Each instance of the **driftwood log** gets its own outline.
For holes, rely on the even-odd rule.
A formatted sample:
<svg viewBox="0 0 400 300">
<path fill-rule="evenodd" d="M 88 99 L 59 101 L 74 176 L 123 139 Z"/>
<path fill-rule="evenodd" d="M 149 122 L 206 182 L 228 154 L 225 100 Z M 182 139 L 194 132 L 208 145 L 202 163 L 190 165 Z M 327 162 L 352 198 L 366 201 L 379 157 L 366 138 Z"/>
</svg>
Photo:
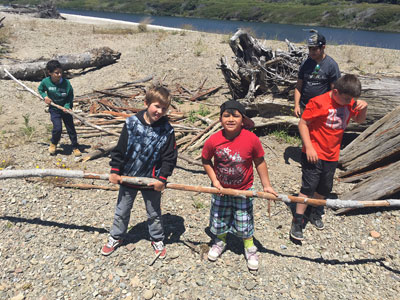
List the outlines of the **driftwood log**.
<svg viewBox="0 0 400 300">
<path fill-rule="evenodd" d="M 36 5 L 30 5 L 12 4 L 8 7 L 5 7 L 0 10 L 3 12 L 22 15 L 20 14 L 26 14 L 37 18 L 60 19 L 64 19 L 66 18 L 62 17 L 56 8 L 53 2 L 49 1 L 49 2 L 44 3 L 34 6 Z"/>
<path fill-rule="evenodd" d="M 362 84 L 362 93 L 359 99 L 365 100 L 368 104 L 367 120 L 362 124 L 350 123 L 347 130 L 359 131 L 359 129 L 364 130 L 400 105 L 400 77 L 364 76 L 358 76 Z"/>
<path fill-rule="evenodd" d="M 277 196 L 269 193 L 263 192 L 244 190 L 240 190 L 225 188 L 220 190 L 216 188 L 172 183 L 167 183 L 166 188 L 186 191 L 228 195 L 235 196 L 260 198 L 265 199 L 282 201 L 286 203 L 304 203 L 316 206 L 326 206 L 330 208 L 375 207 L 400 206 L 400 200 L 396 199 L 390 199 L 379 201 L 360 201 L 348 200 L 344 201 L 339 199 L 328 199 L 324 200 L 318 199 L 299 197 L 281 194 Z M 0 171 L 0 179 L 2 179 L 36 177 L 47 177 L 52 176 L 56 177 L 79 178 L 95 179 L 104 180 L 108 180 L 110 174 L 100 174 L 75 170 L 53 169 L 28 169 L 26 170 L 8 170 Z M 145 187 L 156 181 L 156 179 L 143 177 L 134 177 L 122 176 L 122 184 L 126 183 Z"/>
<path fill-rule="evenodd" d="M 295 46 L 287 40 L 288 51 L 278 50 L 274 51 L 262 44 L 245 31 L 240 29 L 230 38 L 230 46 L 235 56 L 234 60 L 235 66 L 230 65 L 225 57 L 221 58 L 219 66 L 233 98 L 241 102 L 250 111 L 252 116 L 258 116 L 258 121 L 253 120 L 257 127 L 272 125 L 283 125 L 289 127 L 297 126 L 298 120 L 291 118 L 294 104 L 291 94 L 295 87 L 299 68 L 303 60 L 308 57 L 308 48 Z M 400 77 L 374 76 L 359 76 L 363 88 L 361 98 L 369 103 L 367 119 L 363 124 L 349 123 L 348 131 L 362 131 L 400 105 Z"/>
<path fill-rule="evenodd" d="M 62 66 L 65 71 L 72 69 L 99 68 L 115 63 L 120 58 L 121 54 L 107 47 L 100 48 L 96 48 L 80 54 L 72 55 L 60 55 L 53 58 L 59 60 Z M 9 70 L 9 71 L 15 78 L 23 80 L 30 80 L 37 81 L 42 79 L 47 76 L 45 70 L 48 59 L 32 62 L 19 63 L 10 65 L 4 65 L 0 66 L 0 79 L 10 79 L 3 70 L 5 68 Z"/>
<path fill-rule="evenodd" d="M 345 148 L 341 152 L 341 157 L 338 163 L 345 169 L 339 176 L 340 180 L 347 182 L 358 182 L 352 191 L 343 195 L 344 200 L 350 197 L 361 200 L 366 199 L 380 199 L 390 197 L 400 191 L 400 123 L 400 106 L 376 122 L 362 133 Z"/>
</svg>

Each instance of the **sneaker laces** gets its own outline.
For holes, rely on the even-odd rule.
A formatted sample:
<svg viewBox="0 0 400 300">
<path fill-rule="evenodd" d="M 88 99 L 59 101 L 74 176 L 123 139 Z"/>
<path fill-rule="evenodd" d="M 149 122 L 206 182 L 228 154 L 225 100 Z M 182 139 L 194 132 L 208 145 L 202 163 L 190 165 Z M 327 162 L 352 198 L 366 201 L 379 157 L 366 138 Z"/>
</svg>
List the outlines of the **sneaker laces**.
<svg viewBox="0 0 400 300">
<path fill-rule="evenodd" d="M 247 260 L 258 260 L 258 257 L 257 248 L 253 246 L 254 247 L 250 247 L 246 252 L 247 252 Z"/>
<path fill-rule="evenodd" d="M 155 249 L 156 250 L 161 251 L 165 248 L 164 247 L 163 241 L 159 241 L 157 242 L 153 242 L 153 246 Z"/>
<path fill-rule="evenodd" d="M 107 247 L 111 248 L 118 244 L 119 242 L 119 240 L 115 239 L 111 236 L 110 235 L 107 245 Z"/>
<path fill-rule="evenodd" d="M 215 243 L 214 243 L 212 247 L 212 251 L 219 253 L 222 253 L 223 249 L 224 251 L 225 243 L 223 241 L 219 240 Z"/>
</svg>

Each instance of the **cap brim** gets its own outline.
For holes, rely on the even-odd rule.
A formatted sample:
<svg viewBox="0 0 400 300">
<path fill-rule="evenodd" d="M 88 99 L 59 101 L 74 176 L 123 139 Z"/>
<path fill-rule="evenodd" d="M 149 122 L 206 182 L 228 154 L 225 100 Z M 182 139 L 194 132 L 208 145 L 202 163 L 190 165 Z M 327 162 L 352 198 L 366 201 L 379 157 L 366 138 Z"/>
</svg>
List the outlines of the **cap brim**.
<svg viewBox="0 0 400 300">
<path fill-rule="evenodd" d="M 255 127 L 255 123 L 249 118 L 246 116 L 244 116 L 242 121 L 243 123 L 243 128 L 247 129 L 251 129 Z"/>
</svg>

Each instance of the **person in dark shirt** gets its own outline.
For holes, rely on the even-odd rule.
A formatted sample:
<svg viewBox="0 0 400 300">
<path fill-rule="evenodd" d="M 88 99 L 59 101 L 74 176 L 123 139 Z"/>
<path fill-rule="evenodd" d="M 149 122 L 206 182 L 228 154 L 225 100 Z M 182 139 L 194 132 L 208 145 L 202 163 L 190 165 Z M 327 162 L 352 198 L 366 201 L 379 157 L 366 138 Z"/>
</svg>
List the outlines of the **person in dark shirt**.
<svg viewBox="0 0 400 300">
<path fill-rule="evenodd" d="M 101 253 L 106 256 L 114 252 L 116 248 L 122 244 L 124 236 L 127 231 L 132 207 L 139 188 L 127 184 L 122 181 L 121 175 L 140 177 L 148 177 L 158 179 L 148 186 L 152 189 L 140 188 L 145 203 L 148 219 L 148 228 L 153 247 L 157 255 L 161 258 L 166 257 L 166 249 L 163 242 L 164 238 L 164 233 L 161 216 L 161 193 L 164 189 L 167 179 L 172 173 L 177 161 L 177 153 L 174 130 L 165 116 L 171 101 L 170 93 L 166 88 L 159 86 L 150 89 L 146 92 L 145 103 L 147 109 L 139 112 L 134 116 L 127 118 L 117 145 L 111 153 L 111 173 L 109 177 L 110 183 L 121 184 L 112 227 L 110 233 L 108 243 L 103 246 Z"/>
<path fill-rule="evenodd" d="M 297 117 L 301 118 L 301 113 L 310 99 L 325 93 L 333 89 L 333 84 L 341 75 L 337 63 L 329 56 L 325 52 L 326 40 L 324 36 L 314 31 L 308 40 L 309 57 L 302 63 L 299 70 L 297 83 L 295 88 L 294 99 L 295 103 L 294 114 Z"/>
</svg>

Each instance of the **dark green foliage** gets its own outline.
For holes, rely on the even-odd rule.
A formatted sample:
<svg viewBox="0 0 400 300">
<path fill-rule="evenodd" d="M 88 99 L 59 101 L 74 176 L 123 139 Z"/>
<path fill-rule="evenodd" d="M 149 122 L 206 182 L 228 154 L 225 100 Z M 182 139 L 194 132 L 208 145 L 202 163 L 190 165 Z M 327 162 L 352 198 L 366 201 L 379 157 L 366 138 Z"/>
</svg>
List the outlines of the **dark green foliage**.
<svg viewBox="0 0 400 300">
<path fill-rule="evenodd" d="M 138 13 L 153 15 L 186 16 L 190 16 L 214 19 L 221 19 L 292 24 L 316 25 L 373 30 L 383 30 L 400 32 L 400 0 L 271 0 L 163 0 L 84 0 L 52 0 L 58 8 L 69 8 L 95 10 Z M 19 3 L 25 3 L 36 4 L 43 1 L 0 1 L 0 4 Z"/>
</svg>

